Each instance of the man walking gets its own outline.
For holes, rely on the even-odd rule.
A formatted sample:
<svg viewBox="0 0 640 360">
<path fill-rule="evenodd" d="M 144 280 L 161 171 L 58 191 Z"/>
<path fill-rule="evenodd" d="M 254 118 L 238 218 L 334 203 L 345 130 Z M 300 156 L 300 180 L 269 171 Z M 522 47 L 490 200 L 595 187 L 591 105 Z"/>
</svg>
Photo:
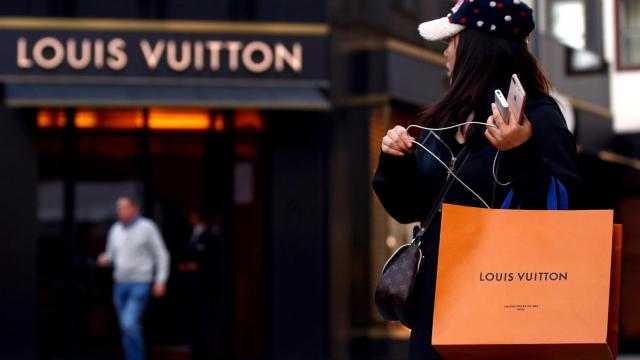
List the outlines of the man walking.
<svg viewBox="0 0 640 360">
<path fill-rule="evenodd" d="M 107 240 L 106 251 L 98 257 L 98 264 L 102 266 L 113 264 L 114 268 L 114 285 L 113 300 L 115 305 L 122 334 L 122 343 L 127 360 L 143 360 L 145 356 L 145 347 L 141 324 L 141 320 L 151 293 L 157 297 L 165 296 L 169 267 L 169 255 L 159 231 L 155 223 L 149 219 L 140 216 L 138 203 L 130 197 L 122 196 L 117 200 L 116 209 L 118 220 L 109 231 Z"/>
</svg>

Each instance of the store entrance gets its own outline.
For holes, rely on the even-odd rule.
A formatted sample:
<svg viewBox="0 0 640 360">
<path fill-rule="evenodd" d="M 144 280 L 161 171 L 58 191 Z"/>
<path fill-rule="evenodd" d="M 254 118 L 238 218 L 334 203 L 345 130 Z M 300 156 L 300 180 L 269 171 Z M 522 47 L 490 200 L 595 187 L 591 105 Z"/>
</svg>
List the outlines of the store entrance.
<svg viewBox="0 0 640 360">
<path fill-rule="evenodd" d="M 112 303 L 112 283 L 110 269 L 98 268 L 94 258 L 104 250 L 108 230 L 115 220 L 114 205 L 117 198 L 123 195 L 133 196 L 140 201 L 143 214 L 157 223 L 171 256 L 171 273 L 165 298 L 151 300 L 145 319 L 145 335 L 152 358 L 188 358 L 194 341 L 207 344 L 205 351 L 212 356 L 243 357 L 260 357 L 262 287 L 260 253 L 238 256 L 237 243 L 259 250 L 262 243 L 262 162 L 261 155 L 263 124 L 262 114 L 257 111 L 228 111 L 152 109 L 41 109 L 37 112 L 39 168 L 38 314 L 39 348 L 41 358 L 73 355 L 79 357 L 106 356 L 118 357 L 120 353 L 120 334 Z M 208 256 L 194 261 L 187 250 L 193 230 L 190 220 L 196 212 L 203 219 L 210 233 Z M 243 354 L 245 348 L 259 353 Z"/>
</svg>

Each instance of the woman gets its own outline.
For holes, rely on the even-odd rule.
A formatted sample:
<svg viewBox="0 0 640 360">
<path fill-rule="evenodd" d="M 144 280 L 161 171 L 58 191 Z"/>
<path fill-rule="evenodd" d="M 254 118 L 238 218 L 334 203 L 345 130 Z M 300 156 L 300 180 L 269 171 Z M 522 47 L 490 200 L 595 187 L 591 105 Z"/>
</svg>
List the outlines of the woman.
<svg viewBox="0 0 640 360">
<path fill-rule="evenodd" d="M 581 181 L 577 171 L 575 142 L 557 105 L 549 95 L 549 83 L 527 46 L 527 37 L 535 26 L 531 9 L 519 0 L 486 1 L 482 0 L 460 0 L 448 17 L 425 23 L 420 26 L 420 34 L 428 40 L 445 40 L 449 45 L 444 53 L 451 87 L 442 99 L 425 110 L 422 115 L 422 125 L 433 128 L 447 127 L 471 121 L 486 122 L 488 126 L 468 124 L 450 131 L 424 132 L 417 139 L 404 128 L 397 125 L 382 138 L 380 160 L 373 182 L 375 192 L 390 215 L 402 223 L 420 222 L 427 217 L 448 177 L 446 168 L 412 141 L 417 141 L 448 164 L 465 148 L 463 167 L 453 166 L 459 178 L 492 207 L 500 207 L 508 192 L 513 189 L 513 203 L 528 209 L 545 209 L 548 189 L 552 178 L 560 182 L 568 191 L 570 207 L 575 206 L 576 194 Z M 441 359 L 431 345 L 431 337 L 438 249 L 440 218 L 438 213 L 421 244 L 425 258 L 413 291 L 414 315 L 410 344 L 409 359 Z M 517 74 L 528 95 L 524 116 L 519 122 L 512 113 L 510 120 L 503 119 L 493 103 L 494 89 L 500 89 L 506 95 L 512 74 Z M 456 180 L 445 197 L 447 203 L 480 207 L 484 206 L 480 200 Z M 499 155 L 494 174 L 494 160 L 498 151 Z"/>
</svg>

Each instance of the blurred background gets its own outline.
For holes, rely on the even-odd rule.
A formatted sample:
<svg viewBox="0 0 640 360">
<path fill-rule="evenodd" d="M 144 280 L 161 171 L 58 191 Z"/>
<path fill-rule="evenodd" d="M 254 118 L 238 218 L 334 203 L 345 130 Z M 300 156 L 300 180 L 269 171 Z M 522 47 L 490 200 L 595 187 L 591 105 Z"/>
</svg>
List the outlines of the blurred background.
<svg viewBox="0 0 640 360">
<path fill-rule="evenodd" d="M 403 359 L 409 333 L 400 326 L 383 322 L 374 309 L 371 297 L 383 263 L 393 250 L 408 240 L 410 226 L 397 224 L 384 211 L 369 187 L 383 134 L 394 125 L 414 123 L 421 107 L 437 99 L 445 88 L 444 45 L 421 42 L 416 30 L 418 22 L 446 15 L 453 4 L 444 0 L 17 0 L 0 2 L 0 200 L 0 359 L 121 359 L 120 336 L 111 299 L 111 270 L 96 267 L 94 258 L 104 249 L 108 228 L 115 220 L 115 199 L 124 193 L 141 198 L 144 214 L 158 223 L 173 259 L 167 297 L 151 301 L 144 324 L 151 359 L 189 359 L 190 310 L 198 301 L 188 290 L 188 278 L 182 270 L 180 253 L 189 234 L 188 212 L 206 208 L 206 221 L 217 234 L 206 306 L 211 312 L 211 359 Z M 547 71 L 579 147 L 579 162 L 587 187 L 585 207 L 615 209 L 617 221 L 624 225 L 620 350 L 627 355 L 640 351 L 640 128 L 640 0 L 530 0 L 539 24 L 529 44 Z"/>
</svg>

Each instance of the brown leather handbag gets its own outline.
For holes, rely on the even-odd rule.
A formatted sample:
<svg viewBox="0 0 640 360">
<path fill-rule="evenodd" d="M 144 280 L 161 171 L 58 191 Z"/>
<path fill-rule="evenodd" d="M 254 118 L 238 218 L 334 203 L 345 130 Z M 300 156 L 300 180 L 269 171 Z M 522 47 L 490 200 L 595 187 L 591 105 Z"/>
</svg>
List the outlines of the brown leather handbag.
<svg viewBox="0 0 640 360">
<path fill-rule="evenodd" d="M 412 327 L 412 305 L 410 299 L 415 280 L 418 274 L 423 257 L 420 247 L 420 242 L 415 236 L 411 243 L 401 246 L 388 260 L 384 266 L 382 275 L 380 278 L 375 291 L 375 301 L 378 311 L 385 320 L 390 321 L 399 321 L 404 325 L 410 328 Z"/>
<path fill-rule="evenodd" d="M 375 293 L 375 303 L 379 313 L 386 321 L 399 321 L 408 328 L 413 328 L 413 307 L 417 304 L 413 304 L 411 296 L 415 281 L 419 272 L 421 263 L 424 258 L 420 246 L 422 240 L 429 226 L 440 209 L 447 193 L 455 180 L 453 176 L 449 176 L 428 216 L 420 227 L 415 226 L 412 242 L 397 249 L 384 265 L 381 276 L 378 282 Z M 458 174 L 467 158 L 467 145 L 461 151 L 458 157 L 458 166 L 454 173 Z"/>
</svg>

